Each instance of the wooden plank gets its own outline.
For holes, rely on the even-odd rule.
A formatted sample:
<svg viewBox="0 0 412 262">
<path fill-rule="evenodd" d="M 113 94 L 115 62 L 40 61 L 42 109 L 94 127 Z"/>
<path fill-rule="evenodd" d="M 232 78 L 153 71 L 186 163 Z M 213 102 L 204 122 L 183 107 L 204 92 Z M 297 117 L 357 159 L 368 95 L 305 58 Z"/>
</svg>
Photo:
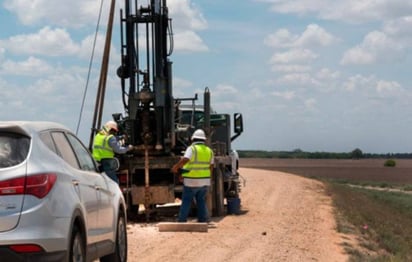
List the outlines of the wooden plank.
<svg viewBox="0 0 412 262">
<path fill-rule="evenodd" d="M 176 222 L 160 222 L 162 223 L 158 223 L 158 226 L 159 232 L 208 232 L 208 224 L 206 223 L 200 223 L 186 222 L 182 223 Z"/>
</svg>

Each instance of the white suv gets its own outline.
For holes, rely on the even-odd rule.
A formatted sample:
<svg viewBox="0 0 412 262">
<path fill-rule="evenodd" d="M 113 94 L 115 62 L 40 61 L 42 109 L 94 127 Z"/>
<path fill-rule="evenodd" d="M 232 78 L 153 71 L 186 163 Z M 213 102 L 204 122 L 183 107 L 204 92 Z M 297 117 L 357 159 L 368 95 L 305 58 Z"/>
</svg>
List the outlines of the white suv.
<svg viewBox="0 0 412 262">
<path fill-rule="evenodd" d="M 100 261 L 127 261 L 126 204 L 118 185 L 107 176 L 98 172 L 95 162 L 89 152 L 75 135 L 59 124 L 47 122 L 0 122 L 0 261 L 90 261 L 100 258 Z"/>
</svg>

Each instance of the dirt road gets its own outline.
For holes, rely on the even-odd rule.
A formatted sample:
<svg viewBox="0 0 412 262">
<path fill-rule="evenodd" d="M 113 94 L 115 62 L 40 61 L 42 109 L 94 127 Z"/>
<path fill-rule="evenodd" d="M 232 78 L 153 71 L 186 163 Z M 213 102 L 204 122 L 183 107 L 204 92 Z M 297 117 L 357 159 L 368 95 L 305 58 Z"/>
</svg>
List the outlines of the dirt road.
<svg viewBox="0 0 412 262">
<path fill-rule="evenodd" d="M 332 214 L 331 201 L 324 193 L 323 185 L 317 181 L 279 172 L 241 168 L 240 172 L 247 182 L 241 193 L 241 215 L 228 215 L 219 219 L 213 219 L 207 233 L 173 232 L 159 232 L 156 224 L 137 224 L 129 225 L 128 232 L 129 250 L 128 261 L 291 261 L 344 261 L 348 259 L 342 248 L 342 238 L 335 230 L 335 222 Z"/>
</svg>

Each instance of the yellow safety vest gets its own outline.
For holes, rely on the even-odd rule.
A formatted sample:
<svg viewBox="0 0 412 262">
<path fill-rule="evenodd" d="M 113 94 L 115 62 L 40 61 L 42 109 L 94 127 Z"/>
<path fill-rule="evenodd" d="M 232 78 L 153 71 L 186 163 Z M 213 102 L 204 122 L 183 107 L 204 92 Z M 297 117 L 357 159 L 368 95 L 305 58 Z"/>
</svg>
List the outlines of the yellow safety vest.
<svg viewBox="0 0 412 262">
<path fill-rule="evenodd" d="M 183 177 L 188 178 L 200 179 L 204 178 L 208 178 L 211 176 L 210 171 L 210 166 L 211 160 L 213 156 L 213 151 L 208 147 L 204 144 L 196 144 L 191 146 L 192 150 L 192 155 L 190 161 L 184 165 L 183 169 L 187 170 L 188 172 L 182 174 Z"/>
<path fill-rule="evenodd" d="M 114 156 L 114 152 L 112 148 L 111 148 L 109 144 L 109 139 L 114 136 L 112 135 L 106 135 L 100 132 L 95 136 L 94 140 L 93 149 L 92 155 L 96 161 L 100 161 L 102 159 L 109 158 L 113 158 Z"/>
</svg>

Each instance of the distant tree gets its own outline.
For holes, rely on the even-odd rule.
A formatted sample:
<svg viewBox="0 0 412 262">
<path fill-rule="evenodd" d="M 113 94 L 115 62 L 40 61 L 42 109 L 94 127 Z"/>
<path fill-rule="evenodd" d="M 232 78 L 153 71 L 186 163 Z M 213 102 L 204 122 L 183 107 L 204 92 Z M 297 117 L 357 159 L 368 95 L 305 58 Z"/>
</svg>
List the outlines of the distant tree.
<svg viewBox="0 0 412 262">
<path fill-rule="evenodd" d="M 363 154 L 362 150 L 361 150 L 358 148 L 354 149 L 351 153 L 351 158 L 354 159 L 359 159 L 363 158 Z"/>
<path fill-rule="evenodd" d="M 392 159 L 389 159 L 385 161 L 384 166 L 387 167 L 395 167 L 396 165 L 396 161 Z"/>
</svg>

